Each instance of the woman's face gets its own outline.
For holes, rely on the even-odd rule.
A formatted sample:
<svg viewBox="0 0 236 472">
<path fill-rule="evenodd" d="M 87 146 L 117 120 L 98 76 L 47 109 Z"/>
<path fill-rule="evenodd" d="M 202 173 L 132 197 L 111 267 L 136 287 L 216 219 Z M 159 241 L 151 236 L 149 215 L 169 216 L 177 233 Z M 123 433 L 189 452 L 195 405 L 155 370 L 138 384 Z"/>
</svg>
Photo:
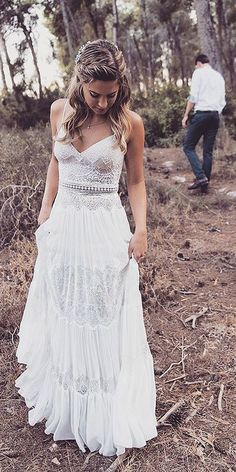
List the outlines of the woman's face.
<svg viewBox="0 0 236 472">
<path fill-rule="evenodd" d="M 112 107 L 116 100 L 118 94 L 119 88 L 119 84 L 117 80 L 109 81 L 96 80 L 89 83 L 83 83 L 83 90 L 85 101 L 88 106 L 95 114 L 99 115 L 103 115 Z"/>
</svg>

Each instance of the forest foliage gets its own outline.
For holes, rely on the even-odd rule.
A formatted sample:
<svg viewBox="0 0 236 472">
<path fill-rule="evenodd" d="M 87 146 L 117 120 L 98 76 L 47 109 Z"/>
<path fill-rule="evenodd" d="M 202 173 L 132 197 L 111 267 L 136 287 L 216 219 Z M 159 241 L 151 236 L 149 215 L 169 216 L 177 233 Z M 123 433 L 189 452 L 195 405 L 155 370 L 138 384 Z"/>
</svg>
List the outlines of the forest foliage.
<svg viewBox="0 0 236 472">
<path fill-rule="evenodd" d="M 236 5 L 234 0 L 175 0 L 132 0 L 128 2 L 121 0 L 29 0 L 0 0 L 0 75 L 2 87 L 0 109 L 0 125 L 18 126 L 24 129 L 41 122 L 48 122 L 50 104 L 57 98 L 64 95 L 68 81 L 73 69 L 74 59 L 79 47 L 87 41 L 102 37 L 115 41 L 123 51 L 127 62 L 133 95 L 132 107 L 142 115 L 145 123 L 147 144 L 161 146 L 179 142 L 181 138 L 181 120 L 194 66 L 194 56 L 202 50 L 209 55 L 212 65 L 224 75 L 227 88 L 227 105 L 224 112 L 226 123 L 232 136 L 236 139 L 236 94 L 233 88 L 236 77 L 235 63 L 236 37 Z M 59 88 L 56 82 L 49 88 L 43 86 L 37 53 L 37 45 L 35 30 L 39 21 L 39 12 L 43 12 L 45 24 L 54 38 L 51 44 L 53 58 L 57 58 L 63 72 L 64 88 Z M 17 31 L 20 39 L 15 46 L 17 50 L 17 58 L 13 61 L 9 53 L 8 38 Z M 30 81 L 26 79 L 25 62 L 29 52 L 32 58 L 33 77 Z"/>
</svg>

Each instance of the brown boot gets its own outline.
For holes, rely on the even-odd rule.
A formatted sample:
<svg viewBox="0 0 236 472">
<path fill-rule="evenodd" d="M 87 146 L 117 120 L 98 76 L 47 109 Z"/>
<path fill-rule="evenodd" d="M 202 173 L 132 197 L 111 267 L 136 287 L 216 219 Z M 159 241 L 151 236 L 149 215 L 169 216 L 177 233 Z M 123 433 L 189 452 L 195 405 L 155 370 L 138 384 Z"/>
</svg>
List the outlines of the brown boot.
<svg viewBox="0 0 236 472">
<path fill-rule="evenodd" d="M 193 190 L 199 188 L 203 189 L 204 188 L 206 189 L 208 185 L 208 180 L 206 177 L 202 179 L 195 179 L 192 184 L 191 183 L 188 187 L 188 190 Z"/>
</svg>

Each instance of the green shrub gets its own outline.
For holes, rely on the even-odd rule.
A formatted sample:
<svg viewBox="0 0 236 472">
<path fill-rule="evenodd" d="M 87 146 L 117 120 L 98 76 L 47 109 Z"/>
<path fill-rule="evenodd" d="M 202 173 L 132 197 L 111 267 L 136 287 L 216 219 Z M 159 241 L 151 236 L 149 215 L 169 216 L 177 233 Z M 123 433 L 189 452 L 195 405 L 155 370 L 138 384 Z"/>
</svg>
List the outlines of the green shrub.
<svg viewBox="0 0 236 472">
<path fill-rule="evenodd" d="M 59 97 L 58 91 L 54 91 L 46 90 L 45 94 L 41 99 L 26 95 L 19 96 L 17 100 L 14 94 L 10 94 L 2 98 L 0 105 L 0 125 L 10 127 L 18 127 L 23 129 L 27 129 L 34 126 L 39 123 L 47 123 L 49 119 L 50 106 L 53 101 Z"/>
<path fill-rule="evenodd" d="M 226 92 L 226 105 L 223 111 L 223 114 L 225 118 L 225 123 L 230 135 L 233 139 L 236 139 L 236 93 L 231 90 L 230 90 Z"/>
<path fill-rule="evenodd" d="M 159 88 L 157 92 L 150 97 L 146 98 L 138 96 L 133 99 L 132 108 L 142 116 L 144 122 L 146 137 L 146 142 L 147 146 L 156 146 L 160 147 L 179 146 L 182 142 L 184 131 L 181 123 L 185 108 L 188 94 L 188 87 L 178 87 L 172 84 L 168 84 L 165 88 Z M 226 106 L 223 111 L 225 119 L 226 126 L 232 138 L 236 140 L 236 93 L 229 89 L 226 93 Z"/>
<path fill-rule="evenodd" d="M 156 92 L 146 98 L 140 95 L 134 96 L 132 100 L 132 109 L 141 115 L 144 121 L 146 141 L 147 146 L 156 146 L 160 147 L 179 146 L 182 142 L 184 132 L 181 123 L 189 90 L 187 86 L 179 87 L 171 83 L 159 88 Z M 26 129 L 33 127 L 39 123 L 47 123 L 49 119 L 49 111 L 51 103 L 60 96 L 58 91 L 54 91 L 46 90 L 45 96 L 40 99 L 23 95 L 17 100 L 13 94 L 3 97 L 0 104 L 0 126 L 15 127 Z M 236 139 L 236 96 L 234 92 L 229 90 L 226 94 L 227 103 L 223 112 L 227 128 L 232 138 Z"/>
<path fill-rule="evenodd" d="M 163 88 L 158 89 L 157 93 L 146 99 L 142 99 L 138 97 L 134 99 L 132 108 L 142 116 L 145 128 L 146 144 L 149 146 L 153 146 L 166 147 L 170 145 L 179 145 L 182 140 L 182 125 L 181 123 L 186 103 L 188 92 L 187 88 L 185 87 L 180 88 L 173 84 L 169 84 Z"/>
</svg>

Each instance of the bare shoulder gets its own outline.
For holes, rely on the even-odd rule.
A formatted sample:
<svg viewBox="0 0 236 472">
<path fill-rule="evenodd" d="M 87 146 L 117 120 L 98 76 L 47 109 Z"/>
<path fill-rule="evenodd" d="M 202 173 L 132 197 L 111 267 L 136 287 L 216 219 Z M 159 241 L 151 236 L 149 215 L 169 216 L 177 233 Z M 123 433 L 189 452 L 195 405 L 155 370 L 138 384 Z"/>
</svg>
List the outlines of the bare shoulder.
<svg viewBox="0 0 236 472">
<path fill-rule="evenodd" d="M 56 100 L 51 104 L 50 113 L 50 120 L 52 131 L 52 136 L 54 137 L 58 131 L 61 121 L 61 117 L 62 117 L 65 104 L 66 103 L 66 99 L 61 98 Z"/>
<path fill-rule="evenodd" d="M 63 110 L 66 102 L 66 98 L 62 98 L 55 100 L 51 105 L 51 113 L 55 114 L 56 115 L 60 115 Z"/>
<path fill-rule="evenodd" d="M 131 110 L 129 110 L 129 116 L 132 128 L 134 129 L 139 128 L 139 129 L 143 127 L 143 121 L 140 115 L 137 113 Z"/>
<path fill-rule="evenodd" d="M 139 138 L 142 140 L 144 140 L 144 128 L 143 121 L 140 115 L 137 113 L 133 111 L 129 110 L 129 115 L 131 127 L 131 130 L 128 142 L 130 143 L 134 140 L 138 140 L 136 139 Z"/>
</svg>

